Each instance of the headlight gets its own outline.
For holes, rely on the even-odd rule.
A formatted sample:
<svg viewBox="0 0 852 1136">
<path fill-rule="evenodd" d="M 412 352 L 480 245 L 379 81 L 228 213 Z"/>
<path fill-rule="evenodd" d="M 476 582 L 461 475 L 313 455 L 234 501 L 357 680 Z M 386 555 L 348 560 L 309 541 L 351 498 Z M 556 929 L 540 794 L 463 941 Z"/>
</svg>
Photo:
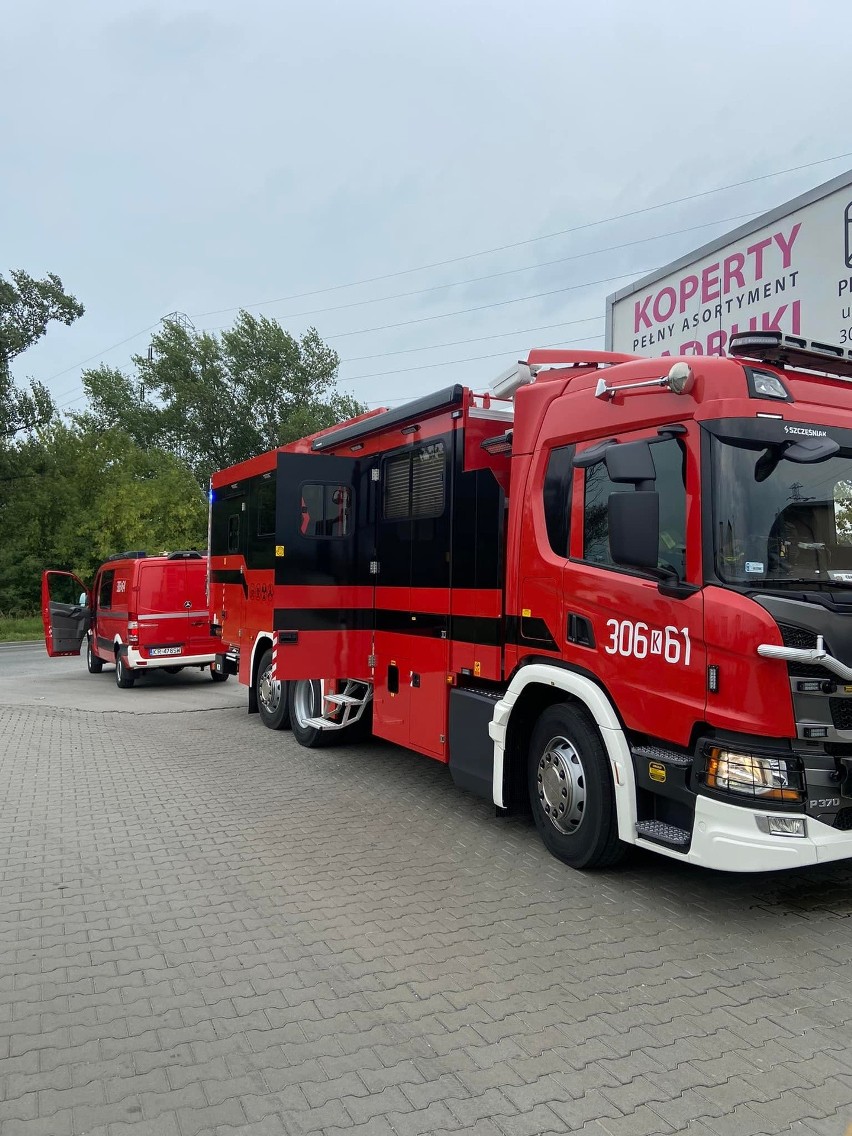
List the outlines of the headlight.
<svg viewBox="0 0 852 1136">
<path fill-rule="evenodd" d="M 803 800 L 804 795 L 800 772 L 795 761 L 791 763 L 782 758 L 774 758 L 734 752 L 717 747 L 710 747 L 707 762 L 706 783 L 709 788 L 767 800 L 798 802 Z"/>
</svg>

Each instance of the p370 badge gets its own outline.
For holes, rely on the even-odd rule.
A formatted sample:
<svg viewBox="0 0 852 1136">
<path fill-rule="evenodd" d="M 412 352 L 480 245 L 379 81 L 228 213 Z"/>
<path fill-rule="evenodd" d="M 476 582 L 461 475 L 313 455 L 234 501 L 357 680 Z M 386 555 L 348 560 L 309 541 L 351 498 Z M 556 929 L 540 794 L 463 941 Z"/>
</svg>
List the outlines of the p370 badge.
<svg viewBox="0 0 852 1136">
<path fill-rule="evenodd" d="M 840 797 L 832 797 L 834 798 L 814 799 L 810 800 L 807 807 L 812 810 L 822 810 L 830 808 L 835 808 L 840 806 Z"/>
</svg>

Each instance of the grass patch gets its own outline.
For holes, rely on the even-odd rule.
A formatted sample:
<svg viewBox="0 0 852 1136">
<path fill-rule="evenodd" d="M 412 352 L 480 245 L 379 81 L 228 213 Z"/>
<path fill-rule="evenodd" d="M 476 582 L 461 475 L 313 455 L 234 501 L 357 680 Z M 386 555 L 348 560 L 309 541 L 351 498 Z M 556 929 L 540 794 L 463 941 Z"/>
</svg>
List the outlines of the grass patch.
<svg viewBox="0 0 852 1136">
<path fill-rule="evenodd" d="M 37 640 L 42 640 L 44 635 L 41 617 L 37 615 L 31 616 L 8 616 L 0 615 L 0 642 L 19 642 Z"/>
</svg>

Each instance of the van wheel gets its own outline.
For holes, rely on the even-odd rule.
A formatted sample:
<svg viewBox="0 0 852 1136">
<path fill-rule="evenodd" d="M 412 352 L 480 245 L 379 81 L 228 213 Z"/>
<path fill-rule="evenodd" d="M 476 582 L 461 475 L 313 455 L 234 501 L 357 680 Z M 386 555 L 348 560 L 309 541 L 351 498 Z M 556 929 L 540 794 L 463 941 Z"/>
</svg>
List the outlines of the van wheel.
<svg viewBox="0 0 852 1136">
<path fill-rule="evenodd" d="M 94 652 L 91 636 L 87 640 L 87 647 L 86 656 L 88 673 L 93 674 L 98 674 L 102 672 L 104 663 Z"/>
<path fill-rule="evenodd" d="M 267 728 L 278 730 L 287 728 L 290 723 L 288 700 L 288 683 L 283 683 L 273 678 L 272 667 L 272 652 L 270 648 L 262 656 L 256 673 L 255 690 L 259 715 L 262 722 Z M 214 681 L 218 677 L 214 674 Z"/>
<path fill-rule="evenodd" d="M 225 683 L 229 677 L 228 672 L 223 672 L 221 673 L 214 669 L 213 663 L 211 665 L 209 671 L 211 679 L 215 683 Z"/>
<path fill-rule="evenodd" d="M 116 667 L 115 674 L 117 687 L 125 689 L 133 687 L 136 677 L 132 669 L 128 667 L 124 656 L 119 652 L 116 656 Z"/>
<path fill-rule="evenodd" d="M 315 679 L 293 681 L 289 682 L 289 709 L 292 732 L 299 744 L 307 748 L 320 748 L 330 744 L 338 732 L 321 729 L 309 724 L 310 719 L 321 715 L 322 710 L 320 681 Z"/>
<path fill-rule="evenodd" d="M 610 866 L 622 857 L 623 847 L 619 841 L 613 787 L 603 742 L 593 721 L 586 711 L 566 704 L 556 704 L 544 710 L 533 731 L 528 758 L 528 787 L 533 816 L 543 843 L 554 856 L 575 869 Z"/>
</svg>

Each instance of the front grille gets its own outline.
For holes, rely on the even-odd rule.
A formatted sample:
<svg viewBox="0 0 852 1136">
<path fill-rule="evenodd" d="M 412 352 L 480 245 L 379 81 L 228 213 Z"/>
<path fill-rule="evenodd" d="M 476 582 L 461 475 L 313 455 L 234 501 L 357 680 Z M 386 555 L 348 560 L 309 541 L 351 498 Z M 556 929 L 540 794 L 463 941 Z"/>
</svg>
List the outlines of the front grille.
<svg viewBox="0 0 852 1136">
<path fill-rule="evenodd" d="M 840 698 L 830 698 L 829 702 L 831 715 L 833 724 L 836 729 L 845 731 L 852 730 L 852 699 Z"/>
<path fill-rule="evenodd" d="M 836 815 L 833 824 L 833 828 L 846 831 L 852 830 L 852 808 L 847 807 L 840 810 Z"/>
<path fill-rule="evenodd" d="M 808 630 L 780 623 L 779 628 L 782 636 L 782 640 L 785 647 L 803 650 L 816 649 L 817 637 L 815 633 Z M 816 678 L 825 678 L 830 677 L 829 672 L 819 664 L 811 664 L 795 661 L 788 661 L 787 666 L 789 676 Z"/>
<path fill-rule="evenodd" d="M 806 650 L 816 648 L 817 635 L 810 631 L 790 625 L 780 624 L 780 629 L 784 646 L 791 648 Z"/>
</svg>

